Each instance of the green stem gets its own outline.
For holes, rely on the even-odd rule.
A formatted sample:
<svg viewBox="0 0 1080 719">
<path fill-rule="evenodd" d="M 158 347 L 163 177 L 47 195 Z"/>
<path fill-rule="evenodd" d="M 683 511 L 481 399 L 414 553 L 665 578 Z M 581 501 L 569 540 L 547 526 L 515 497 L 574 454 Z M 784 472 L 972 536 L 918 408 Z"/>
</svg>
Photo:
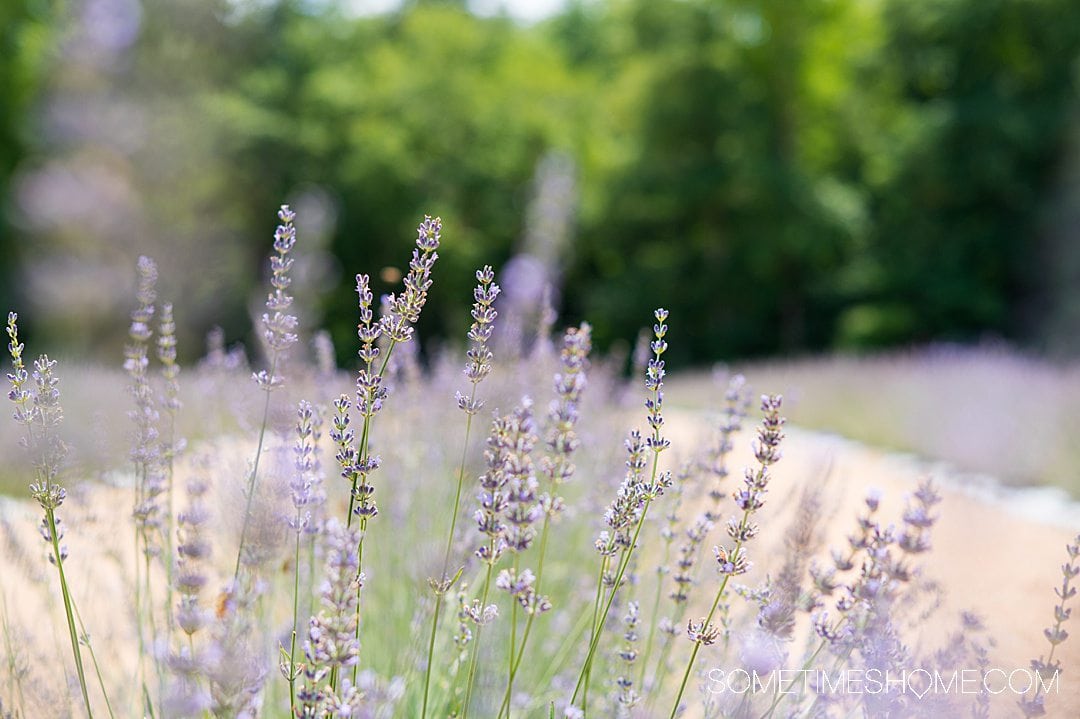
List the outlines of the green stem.
<svg viewBox="0 0 1080 719">
<path fill-rule="evenodd" d="M 701 646 L 701 641 L 695 641 L 693 649 L 685 671 L 681 681 L 680 685 L 670 717 L 674 719 L 678 712 L 679 704 L 683 695 L 693 666 Z"/>
<path fill-rule="evenodd" d="M 525 649 L 536 614 L 532 611 L 528 616 L 520 645 L 515 656 L 512 643 L 511 650 L 511 663 L 507 687 L 501 708 L 498 716 L 501 718 L 504 712 L 509 718 L 510 710 L 510 702 L 513 684 L 519 667 L 524 655 Z M 540 538 L 540 545 L 535 587 L 536 596 L 542 596 L 542 583 L 551 514 L 546 512 Z"/>
<path fill-rule="evenodd" d="M 72 607 L 72 602 L 63 566 L 57 532 L 55 517 L 53 509 L 45 509 L 46 518 L 49 529 L 56 567 L 58 571 L 62 595 L 69 632 L 73 656 L 87 715 L 91 719 L 93 715 L 88 694 L 85 676 Z"/>
<path fill-rule="evenodd" d="M 678 711 L 678 707 L 702 643 L 700 639 L 694 641 L 694 647 L 683 676 L 679 691 L 675 700 L 670 717 L 674 719 Z M 713 617 L 722 598 L 731 574 L 725 574 L 709 612 L 704 620 L 702 631 L 707 631 Z M 738 541 L 732 555 L 732 562 L 738 561 L 743 542 Z M 749 515 L 748 510 L 744 514 L 743 525 Z"/>
<path fill-rule="evenodd" d="M 82 640 L 88 650 L 98 683 L 103 696 L 110 719 L 115 719 L 115 717 L 104 682 L 96 655 L 93 649 L 89 634 L 86 630 L 85 625 L 78 610 L 77 606 L 73 598 L 72 606 L 80 629 Z"/>
<path fill-rule="evenodd" d="M 631 558 L 647 516 L 652 500 L 647 498 L 630 544 L 621 559 L 617 573 L 603 611 L 594 627 L 586 662 L 579 677 L 572 700 L 575 702 L 583 684 L 587 694 L 588 676 L 595 653 L 598 646 L 603 627 L 610 612 L 613 602 Z M 652 483 L 654 483 L 657 470 L 658 454 L 654 458 Z"/>
<path fill-rule="evenodd" d="M 144 556 L 144 568 L 146 584 L 146 601 L 148 605 L 147 619 L 150 632 L 150 636 L 152 645 L 157 643 L 158 633 L 156 622 L 154 618 L 151 567 L 151 557 L 147 552 Z M 159 703 L 164 695 L 164 677 L 161 664 L 156 657 L 152 657 L 153 665 L 158 685 L 158 697 Z M 149 695 L 148 691 L 144 688 L 144 695 Z"/>
<path fill-rule="evenodd" d="M 134 592 L 138 654 L 138 661 L 136 669 L 136 683 L 141 687 L 145 687 L 146 677 L 145 668 L 146 656 L 144 630 L 144 623 L 142 589 L 142 565 L 139 554 L 142 550 L 142 531 L 135 525 L 135 549 L 134 560 L 135 568 L 134 577 L 135 581 Z M 140 504 L 137 496 L 136 507 Z M 136 492 L 140 493 L 137 487 Z"/>
<path fill-rule="evenodd" d="M 664 572 L 660 571 L 657 578 L 655 596 L 649 624 L 649 630 L 646 642 L 645 649 L 638 680 L 638 686 L 644 691 L 645 674 L 652 651 L 663 586 Z M 671 540 L 666 541 L 662 569 L 666 568 L 670 559 Z"/>
<path fill-rule="evenodd" d="M 668 669 L 667 665 L 674 639 L 673 635 L 669 634 L 665 637 L 657 664 L 652 686 L 658 691 L 650 691 L 648 705 L 650 713 L 664 685 Z M 679 604 L 673 622 L 673 626 L 678 627 L 682 625 L 682 619 L 685 612 L 685 604 Z"/>
<path fill-rule="evenodd" d="M 359 578 L 362 573 L 364 550 L 364 541 L 366 536 L 368 517 L 361 517 L 360 524 L 360 536 L 358 544 L 358 568 L 357 577 Z M 360 631 L 361 609 L 362 587 L 358 581 L 357 586 L 357 598 L 355 618 L 355 637 L 359 645 Z M 356 662 L 352 665 L 352 680 L 354 687 L 356 684 L 359 666 L 359 655 Z"/>
<path fill-rule="evenodd" d="M 372 409 L 369 405 L 364 414 L 364 422 L 359 453 L 359 461 L 362 466 L 366 466 L 369 456 L 369 445 L 371 425 L 374 417 Z M 357 579 L 362 575 L 363 559 L 363 546 L 366 535 L 368 516 L 363 516 L 360 521 L 360 536 L 358 542 L 358 560 Z M 355 638 L 359 641 L 360 633 L 361 604 L 362 586 L 358 581 L 357 586 L 357 596 Z M 354 473 L 350 495 L 349 513 L 347 519 L 347 527 L 351 527 L 357 482 L 360 475 Z M 378 374 L 380 381 L 384 375 L 393 350 L 396 345 L 396 341 L 391 339 Z M 352 681 L 355 687 L 359 666 L 359 657 L 352 667 Z"/>
<path fill-rule="evenodd" d="M 551 687 L 555 677 L 567 663 L 575 645 L 579 642 L 587 627 L 590 618 L 588 612 L 582 612 L 573 629 L 568 633 L 551 661 L 547 663 L 547 668 L 537 685 L 543 687 Z M 530 709 L 537 705 L 530 705 Z"/>
<path fill-rule="evenodd" d="M 450 557 L 459 511 L 464 479 L 464 475 L 473 415 L 470 411 L 467 415 L 464 444 L 458 474 L 458 480 L 453 509 L 451 524 L 444 555 L 443 570 L 444 579 L 448 570 Z M 472 407 L 475 400 L 477 384 L 473 384 L 468 406 Z"/>
<path fill-rule="evenodd" d="M 276 350 L 272 357 L 269 379 L 270 385 L 265 389 L 266 395 L 257 446 L 252 470 L 248 482 L 245 509 L 234 572 L 234 582 L 238 579 L 242 555 L 250 519 L 252 505 L 256 487 L 258 469 L 265 437 L 266 428 L 268 423 L 270 399 L 273 378 L 276 372 L 278 356 Z"/>
<path fill-rule="evenodd" d="M 511 625 L 507 673 L 508 678 L 507 689 L 507 696 L 511 694 L 515 670 L 515 659 L 517 644 L 517 624 L 519 603 L 512 596 L 511 600 L 512 604 L 510 621 Z M 514 563 L 514 577 L 518 575 L 520 559 L 520 555 L 515 552 Z"/>
<path fill-rule="evenodd" d="M 293 624 L 289 656 L 289 675 L 288 679 L 290 696 L 290 716 L 296 716 L 296 699 L 295 682 L 296 678 L 295 661 L 296 642 L 299 616 L 299 571 L 300 541 L 302 532 L 300 528 L 300 511 L 298 507 L 294 560 L 294 585 L 293 608 Z"/>
<path fill-rule="evenodd" d="M 459 510 L 464 478 L 473 415 L 470 411 L 467 415 L 464 441 L 458 475 L 458 480 L 452 514 L 452 519 L 446 545 L 440 582 L 446 582 L 453 542 Z M 448 586 L 436 591 L 436 602 L 428 648 L 428 655 L 425 673 L 424 690 L 422 708 L 422 719 L 426 719 L 432 670 L 434 659 L 435 639 L 442 606 L 442 597 L 445 591 L 449 590 Z M 477 384 L 473 383 L 468 406 L 472 407 L 476 394 Z"/>
<path fill-rule="evenodd" d="M 607 570 L 610 561 L 610 557 L 606 555 L 602 557 L 597 583 L 597 590 L 595 596 L 591 621 L 589 638 L 590 648 L 594 636 L 597 632 L 597 624 L 599 620 L 600 608 L 603 597 L 603 578 Z M 585 663 L 584 668 L 586 673 L 591 672 L 591 662 L 592 658 L 590 653 Z M 588 679 L 586 676 L 586 684 L 585 691 L 587 697 L 587 689 Z M 575 700 L 578 688 L 576 686 L 575 691 Z M 578 686 L 580 686 L 581 680 L 579 676 Z"/>
<path fill-rule="evenodd" d="M 478 665 L 480 637 L 483 626 L 484 612 L 490 587 L 492 573 L 494 564 L 489 562 L 485 578 L 485 582 L 479 609 L 481 621 L 477 623 L 477 628 L 473 643 L 473 649 L 467 681 L 464 707 L 463 708 L 462 719 L 467 719 L 470 706 L 477 665 Z M 491 543 L 492 553 L 494 549 L 494 539 Z"/>
<path fill-rule="evenodd" d="M 426 718 L 429 698 L 430 683 L 432 672 L 432 665 L 434 654 L 434 649 L 439 617 L 442 610 L 443 596 L 443 592 L 436 592 L 436 602 L 434 610 L 431 630 L 428 645 L 428 658 L 426 666 L 422 707 L 422 719 Z"/>
<path fill-rule="evenodd" d="M 523 630 L 522 640 L 512 664 L 506 690 L 498 717 L 500 719 L 505 714 L 508 718 L 510 715 L 510 703 L 512 692 L 513 683 L 522 660 L 526 644 L 530 634 L 536 614 L 531 612 L 528 617 L 524 631 Z"/>
</svg>

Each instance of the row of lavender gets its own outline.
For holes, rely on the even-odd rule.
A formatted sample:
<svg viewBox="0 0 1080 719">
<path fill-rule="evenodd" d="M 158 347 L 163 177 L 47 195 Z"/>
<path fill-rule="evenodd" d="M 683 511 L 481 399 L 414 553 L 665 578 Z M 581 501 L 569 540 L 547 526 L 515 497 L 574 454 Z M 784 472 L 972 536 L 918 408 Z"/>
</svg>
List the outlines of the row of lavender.
<svg viewBox="0 0 1080 719">
<path fill-rule="evenodd" d="M 492 347 L 500 289 L 490 266 L 477 271 L 463 391 L 456 393 L 460 439 L 387 422 L 383 411 L 427 300 L 441 239 L 441 221 L 424 218 L 401 293 L 384 297 L 377 314 L 368 275 L 357 275 L 359 366 L 354 392 L 332 396 L 330 372 L 296 406 L 292 441 L 275 421 L 299 336 L 289 292 L 296 234 L 293 211 L 282 206 L 271 259 L 271 288 L 260 324 L 266 367 L 252 375 L 262 397 L 254 453 L 245 477 L 236 531 L 214 534 L 208 488 L 231 479 L 195 471 L 180 494 L 186 448 L 175 429 L 182 404 L 171 304 L 156 305 L 156 266 L 146 257 L 138 262 L 138 289 L 124 365 L 133 402 L 132 617 L 138 660 L 125 671 L 134 690 L 118 690 L 107 681 L 69 585 L 58 510 L 67 495 L 58 480 L 65 459 L 56 363 L 44 356 L 27 367 L 14 313 L 8 315 L 11 397 L 36 469 L 31 492 L 43 510 L 42 531 L 57 571 L 79 694 L 87 715 L 175 717 L 296 717 L 725 716 L 941 716 L 960 711 L 989 716 L 990 692 L 967 696 L 882 692 L 839 694 L 812 685 L 799 692 L 724 692 L 712 666 L 739 664 L 763 675 L 784 668 L 898 672 L 909 666 L 986 666 L 989 642 L 976 617 L 966 616 L 953 642 L 930 656 L 915 656 L 904 638 L 904 616 L 926 590 L 914 561 L 929 549 L 938 496 L 928 482 L 915 493 L 897 528 L 878 517 L 878 498 L 869 497 L 847 546 L 815 562 L 822 497 L 808 490 L 788 528 L 776 527 L 787 551 L 775 575 L 743 586 L 759 531 L 755 518 L 765 503 L 784 437 L 781 397 L 763 396 L 752 461 L 739 484 L 727 467 L 751 402 L 742 377 L 729 381 L 714 439 L 687 447 L 678 462 L 668 462 L 663 393 L 668 312 L 656 310 L 651 340 L 639 361 L 645 380 L 646 431 L 632 430 L 625 442 L 625 469 L 614 483 L 601 467 L 608 456 L 583 440 L 583 403 L 592 367 L 589 324 L 567 329 L 551 361 L 554 381 L 549 388 L 517 386 L 545 359 L 535 352 L 497 361 Z M 1069 547 L 1047 654 L 1032 664 L 1039 681 L 1017 699 L 1024 715 L 1037 716 L 1062 667 L 1054 657 L 1080 568 L 1080 540 Z M 434 462 L 410 482 L 380 456 L 401 444 L 398 460 L 423 443 L 458 444 L 459 462 Z M 379 533 L 379 496 L 411 493 L 412 518 L 389 517 L 405 535 Z M 266 487 L 271 451 L 291 444 L 293 456 L 285 493 Z M 439 400 L 429 379 L 412 377 L 424 391 L 394 393 L 420 413 Z M 39 716 L 21 704 L 22 687 L 6 700 L 7 716 Z M 609 398 L 594 423 L 622 419 L 624 410 Z M 514 406 L 474 424 L 491 397 Z M 402 542 L 425 559 L 400 572 Z M 488 390 L 485 381 L 499 370 L 517 379 Z M 326 483 L 323 466 L 332 464 L 340 482 Z M 704 547 L 713 542 L 714 563 L 703 561 Z M 426 589 L 418 589 L 418 566 L 426 570 Z M 226 571 L 217 561 L 230 540 Z M 529 396 L 551 396 L 543 410 Z M 150 373 L 151 355 L 159 361 L 159 377 Z"/>
</svg>

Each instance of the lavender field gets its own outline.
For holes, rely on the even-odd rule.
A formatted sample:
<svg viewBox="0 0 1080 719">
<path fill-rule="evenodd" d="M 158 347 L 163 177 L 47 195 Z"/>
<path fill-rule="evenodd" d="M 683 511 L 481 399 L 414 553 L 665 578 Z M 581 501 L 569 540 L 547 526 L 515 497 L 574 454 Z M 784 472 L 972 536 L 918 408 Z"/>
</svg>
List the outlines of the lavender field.
<svg viewBox="0 0 1080 719">
<path fill-rule="evenodd" d="M 8 314 L 10 419 L 0 429 L 0 717 L 476 717 L 1074 717 L 1080 715 L 1080 643 L 1068 638 L 1080 559 L 1076 434 L 1076 371 L 1000 352 L 937 350 L 876 360 L 830 359 L 692 373 L 667 365 L 665 354 L 693 319 L 656 309 L 625 376 L 622 359 L 596 354 L 588 322 L 565 328 L 546 305 L 525 316 L 500 304 L 500 272 L 484 265 L 476 270 L 470 329 L 458 347 L 421 354 L 416 327 L 440 274 L 442 222 L 425 217 L 397 293 L 377 299 L 366 274 L 356 275 L 356 362 L 339 369 L 328 336 L 294 316 L 292 264 L 305 248 L 284 205 L 272 245 L 257 347 L 229 348 L 215 337 L 197 366 L 179 366 L 173 317 L 186 311 L 181 298 L 158 297 L 153 259 L 133 259 L 128 343 L 112 368 L 50 358 L 18 337 L 19 314 Z"/>
</svg>

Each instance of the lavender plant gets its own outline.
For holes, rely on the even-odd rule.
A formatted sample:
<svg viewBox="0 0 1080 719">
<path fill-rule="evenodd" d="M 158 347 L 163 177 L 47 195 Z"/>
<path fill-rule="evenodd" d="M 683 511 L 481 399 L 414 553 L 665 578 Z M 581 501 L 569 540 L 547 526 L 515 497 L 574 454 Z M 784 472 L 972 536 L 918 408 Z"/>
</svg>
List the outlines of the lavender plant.
<svg viewBox="0 0 1080 719">
<path fill-rule="evenodd" d="M 299 340 L 296 332 L 298 321 L 296 317 L 287 313 L 294 299 L 286 292 L 291 285 L 290 270 L 294 261 L 289 255 L 296 243 L 295 214 L 287 205 L 282 205 L 278 212 L 279 223 L 274 234 L 274 255 L 270 257 L 272 291 L 268 296 L 265 304 L 267 311 L 261 317 L 262 331 L 261 336 L 269 354 L 269 368 L 252 374 L 254 381 L 265 394 L 263 409 L 255 455 L 245 491 L 246 501 L 234 571 L 234 579 L 239 577 L 257 484 L 259 467 L 269 418 L 271 392 L 281 387 L 284 381 L 283 376 L 279 373 L 289 350 Z"/>
<path fill-rule="evenodd" d="M 425 673 L 422 719 L 426 718 L 438 625 L 444 597 L 461 576 L 461 569 L 452 578 L 448 575 L 465 474 L 465 467 L 473 418 L 484 404 L 477 397 L 478 386 L 490 373 L 493 356 L 488 344 L 494 329 L 494 321 L 498 314 L 493 305 L 501 290 L 494 282 L 494 272 L 489 265 L 476 272 L 477 286 L 474 291 L 474 302 L 471 314 L 473 319 L 468 335 L 471 345 L 467 353 L 468 360 L 464 372 L 471 387 L 468 398 L 458 391 L 456 398 L 458 407 L 466 414 L 465 432 L 461 459 L 457 474 L 457 484 L 451 514 L 451 520 L 439 579 L 429 579 L 429 585 L 435 595 L 435 600 Z"/>
<path fill-rule="evenodd" d="M 369 521 L 379 513 L 373 497 L 375 489 L 370 482 L 370 475 L 381 465 L 381 457 L 371 455 L 371 435 L 374 417 L 382 408 L 388 393 L 384 380 L 394 348 L 411 340 L 432 283 L 431 272 L 438 257 L 437 250 L 441 240 L 441 218 L 426 216 L 417 228 L 417 237 L 402 293 L 384 297 L 385 310 L 376 323 L 372 308 L 373 298 L 368 275 L 358 274 L 356 278 L 360 315 L 357 334 L 362 346 L 358 352 L 362 364 L 356 383 L 356 408 L 364 419 L 358 448 L 353 445 L 354 434 L 349 428 L 350 399 L 344 394 L 335 403 L 337 413 L 333 438 L 338 447 L 337 457 L 343 478 L 350 484 L 349 503 L 346 525 L 351 528 L 354 515 L 359 518 L 357 578 L 362 573 L 364 544 Z M 360 592 L 363 584 L 357 581 L 356 630 L 359 639 L 360 625 Z M 357 664 L 352 667 L 352 684 L 356 683 Z M 385 351 L 377 345 L 380 338 L 386 338 Z M 381 354 L 383 361 L 376 372 L 375 366 Z"/>
<path fill-rule="evenodd" d="M 1076 596 L 1078 589 L 1071 583 L 1080 573 L 1080 534 L 1074 541 L 1066 545 L 1067 561 L 1061 566 L 1062 576 L 1061 588 L 1055 587 L 1054 592 L 1059 601 L 1054 608 L 1054 625 L 1044 630 L 1044 634 L 1050 646 L 1050 650 L 1045 657 L 1041 656 L 1030 663 L 1037 679 L 1028 692 L 1018 702 L 1019 708 L 1025 717 L 1045 716 L 1046 687 L 1056 683 L 1062 670 L 1061 660 L 1055 658 L 1055 651 L 1069 636 L 1063 625 L 1070 617 L 1072 609 L 1066 606 L 1070 599 Z"/>
<path fill-rule="evenodd" d="M 317 339 L 318 367 L 283 366 L 297 337 L 288 290 L 295 236 L 292 211 L 282 207 L 271 266 L 271 290 L 260 326 L 266 361 L 251 408 L 217 389 L 232 384 L 245 365 L 216 341 L 210 358 L 180 387 L 172 305 L 156 303 L 154 265 L 144 257 L 125 357 L 134 430 L 136 566 L 126 559 L 95 561 L 89 579 L 121 564 L 117 585 L 138 592 L 133 623 L 109 628 L 106 638 L 131 636 L 141 655 L 116 651 L 99 667 L 72 593 L 57 508 L 67 495 L 57 482 L 62 457 L 55 364 L 46 358 L 25 367 L 14 314 L 9 317 L 11 397 L 36 459 L 34 496 L 45 516 L 43 531 L 57 570 L 83 707 L 92 710 L 86 672 L 125 694 L 129 713 L 158 717 L 369 718 L 475 716 L 515 719 L 562 716 L 678 716 L 700 691 L 700 717 L 989 716 L 991 697 L 838 696 L 818 682 L 793 693 L 723 696 L 711 691 L 708 664 L 737 661 L 749 669 L 898 670 L 904 667 L 991 666 L 994 647 L 982 622 L 965 613 L 943 647 L 925 647 L 912 629 L 934 608 L 934 589 L 919 568 L 938 517 L 939 492 L 929 483 L 920 484 L 892 526 L 883 519 L 878 495 L 868 496 L 847 545 L 819 558 L 828 487 L 786 493 L 764 505 L 785 436 L 780 397 L 765 395 L 750 467 L 736 487 L 730 473 L 748 406 L 746 383 L 738 374 L 716 389 L 721 412 L 701 441 L 688 440 L 665 404 L 667 313 L 659 309 L 641 357 L 647 428 L 626 434 L 620 473 L 616 428 L 623 424 L 630 394 L 610 364 L 592 357 L 589 324 L 566 329 L 560 346 L 545 342 L 557 315 L 545 306 L 536 339 L 517 338 L 535 351 L 496 357 L 490 348 L 500 289 L 490 266 L 479 269 L 464 364 L 457 353 L 417 355 L 416 323 L 427 301 L 442 228 L 437 218 L 422 221 L 403 291 L 376 301 L 370 277 L 357 276 L 359 366 L 354 390 L 342 394 L 327 338 Z M 1029 716 L 1055 711 L 1047 687 L 1069 663 L 1063 649 L 1080 554 L 1080 538 L 1069 544 L 1046 654 L 1031 666 L 1043 679 L 1019 703 Z M 4 606 L 3 711 L 46 719 L 64 712 L 62 695 L 52 712 L 37 705 L 34 675 L 17 659 L 9 617 Z M 255 459 L 247 464 L 240 544 L 234 565 L 227 524 L 231 480 L 250 458 L 250 447 L 232 436 L 258 436 Z M 277 438 L 271 391 L 294 407 L 292 441 Z M 208 406 L 236 418 L 207 420 L 214 441 L 196 437 L 192 454 L 179 451 Z M 488 405 L 513 409 L 493 412 L 482 455 L 470 448 L 473 421 Z M 474 531 L 461 531 L 462 494 L 475 481 Z M 333 452 L 342 481 L 322 486 L 320 454 Z M 582 561 L 590 544 L 599 552 L 591 569 Z M 728 513 L 725 538 L 711 535 Z M 107 488 L 88 488 L 88 506 Z M 713 543 L 716 564 L 702 560 Z"/>
<path fill-rule="evenodd" d="M 8 397 L 15 405 L 14 420 L 25 427 L 24 445 L 34 456 L 35 480 L 30 486 L 31 495 L 43 511 L 40 533 L 50 547 L 49 561 L 56 567 L 69 635 L 73 660 L 87 717 L 93 719 L 75 615 L 74 603 L 63 564 L 67 557 L 67 550 L 60 542 L 62 535 L 61 521 L 56 512 L 67 497 L 66 489 L 57 482 L 66 448 L 57 431 L 64 415 L 60 402 L 59 380 L 54 373 L 56 361 L 43 354 L 34 362 L 32 374 L 27 370 L 22 357 L 24 346 L 18 339 L 17 313 L 9 312 L 6 329 L 9 339 L 8 349 L 12 363 L 12 372 L 7 376 L 11 387 Z"/>
<path fill-rule="evenodd" d="M 509 715 L 514 681 L 523 659 L 534 621 L 538 615 L 550 610 L 552 601 L 542 594 L 542 581 L 550 531 L 553 522 L 558 520 L 565 508 L 565 500 L 557 494 L 561 485 L 571 479 L 575 471 L 573 456 L 580 444 L 576 429 L 579 416 L 579 406 L 587 381 L 588 358 L 591 350 L 591 327 L 585 322 L 578 327 L 567 329 L 560 354 L 560 368 L 554 379 L 555 398 L 551 403 L 548 416 L 549 426 L 546 441 L 547 453 L 540 459 L 540 469 L 547 482 L 548 491 L 540 497 L 537 506 L 543 513 L 544 521 L 540 532 L 539 553 L 534 587 L 532 582 L 512 593 L 525 610 L 527 617 L 520 644 L 515 650 L 516 634 L 511 634 L 510 661 L 507 686 L 499 713 Z M 516 632 L 516 617 L 517 605 L 515 603 L 512 630 Z"/>
<path fill-rule="evenodd" d="M 296 512 L 289 520 L 289 525 L 294 535 L 292 629 L 290 635 L 290 646 L 287 656 L 282 648 L 281 672 L 289 684 L 291 714 L 297 714 L 295 682 L 301 673 L 301 665 L 297 663 L 296 650 L 300 600 L 300 557 L 302 536 L 312 525 L 312 516 L 309 506 L 318 502 L 317 494 L 317 445 L 320 437 L 319 424 L 315 411 L 308 401 L 300 401 L 297 412 L 297 443 L 295 449 L 295 474 L 290 486 L 292 502 Z"/>
<path fill-rule="evenodd" d="M 627 463 L 628 472 L 613 503 L 604 517 L 610 529 L 602 532 L 595 545 L 602 557 L 587 653 L 571 699 L 574 706 L 580 693 L 583 713 L 586 707 L 590 672 L 603 627 L 630 562 L 650 506 L 672 483 L 670 471 L 659 472 L 659 454 L 671 444 L 662 434 L 664 421 L 662 412 L 665 365 L 662 355 L 667 349 L 666 337 L 668 312 L 661 308 L 655 311 L 654 339 L 650 345 L 653 355 L 646 368 L 645 384 L 651 395 L 646 399 L 647 419 L 653 433 L 643 441 L 637 430 L 632 431 L 627 446 L 630 457 Z M 643 475 L 646 447 L 652 452 L 651 477 L 646 482 Z M 613 575 L 608 574 L 613 560 L 615 569 Z M 610 587 L 605 600 L 604 586 Z"/>
<path fill-rule="evenodd" d="M 678 714 L 681 700 L 701 647 L 713 643 L 719 635 L 719 630 L 713 625 L 712 620 L 723 598 L 731 577 L 745 573 L 750 566 L 743 546 L 757 535 L 759 527 L 750 520 L 764 504 L 764 498 L 770 478 L 769 468 L 780 459 L 780 444 L 784 436 L 782 430 L 785 420 L 780 414 L 782 396 L 762 396 L 761 409 L 766 414 L 753 451 L 759 465 L 755 471 L 747 470 L 744 488 L 734 494 L 736 506 L 742 510 L 741 518 L 729 520 L 727 531 L 733 544 L 714 548 L 721 580 L 708 614 L 701 620 L 688 622 L 687 635 L 694 645 L 670 714 L 673 719 Z"/>
</svg>

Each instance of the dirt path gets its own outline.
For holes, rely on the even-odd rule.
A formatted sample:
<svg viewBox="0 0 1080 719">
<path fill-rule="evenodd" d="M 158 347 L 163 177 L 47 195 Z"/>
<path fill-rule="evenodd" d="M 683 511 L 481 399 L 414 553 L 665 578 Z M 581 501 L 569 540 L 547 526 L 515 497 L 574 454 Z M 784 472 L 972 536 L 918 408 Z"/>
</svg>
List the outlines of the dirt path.
<svg viewBox="0 0 1080 719">
<path fill-rule="evenodd" d="M 899 524 L 906 496 L 914 492 L 920 479 L 931 475 L 944 499 L 935 512 L 940 516 L 932 535 L 933 548 L 923 561 L 924 577 L 939 582 L 944 590 L 942 608 L 923 625 L 922 637 L 932 647 L 957 629 L 960 610 L 975 612 L 998 643 L 991 653 L 991 666 L 1005 669 L 1028 668 L 1031 659 L 1045 654 L 1050 649 L 1042 630 L 1053 622 L 1054 589 L 1062 584 L 1061 566 L 1066 560 L 1065 545 L 1080 533 L 1080 505 L 1069 504 L 1055 493 L 1035 491 L 992 492 L 984 485 L 972 488 L 940 466 L 934 467 L 835 437 L 789 428 L 782 462 L 776 466 L 770 496 L 773 506 L 761 513 L 762 536 L 768 533 L 770 522 L 782 522 L 794 507 L 803 487 L 809 483 L 822 487 L 826 515 L 825 546 L 844 547 L 869 489 L 881 491 L 880 518 Z M 1067 628 L 1072 636 L 1055 654 L 1062 663 L 1061 692 L 1047 700 L 1048 716 L 1075 719 L 1080 714 L 1080 608 L 1075 610 Z M 673 433 L 691 437 L 700 431 L 702 416 L 675 415 L 671 419 Z M 747 447 L 737 446 L 733 467 L 741 467 L 751 460 Z M 1018 715 L 1012 702 L 1002 702 L 1003 716 Z M 769 559 L 755 555 L 754 559 L 768 568 Z"/>
</svg>

